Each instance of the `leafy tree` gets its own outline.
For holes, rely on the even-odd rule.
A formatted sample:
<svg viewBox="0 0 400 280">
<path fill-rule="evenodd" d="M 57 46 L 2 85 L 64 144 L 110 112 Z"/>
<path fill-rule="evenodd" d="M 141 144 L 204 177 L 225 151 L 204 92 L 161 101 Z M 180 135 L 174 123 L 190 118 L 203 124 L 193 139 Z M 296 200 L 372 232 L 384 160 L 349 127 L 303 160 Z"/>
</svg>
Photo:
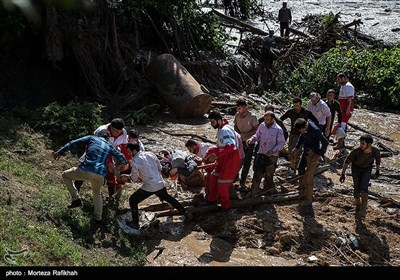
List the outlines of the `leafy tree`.
<svg viewBox="0 0 400 280">
<path fill-rule="evenodd" d="M 378 104 L 386 108 L 397 109 L 400 103 L 400 98 L 398 94 L 400 90 L 400 48 L 400 44 L 394 46 L 390 48 L 383 48 L 358 50 L 354 47 L 347 46 L 342 42 L 338 41 L 336 47 L 323 54 L 319 59 L 310 58 L 293 71 L 282 71 L 278 81 L 278 87 L 279 89 L 292 95 L 299 95 L 305 97 L 312 91 L 316 91 L 324 95 L 328 89 L 332 88 L 338 91 L 339 87 L 336 81 L 336 75 L 341 72 L 345 73 L 355 87 L 359 102 L 364 104 L 376 106 Z"/>
</svg>

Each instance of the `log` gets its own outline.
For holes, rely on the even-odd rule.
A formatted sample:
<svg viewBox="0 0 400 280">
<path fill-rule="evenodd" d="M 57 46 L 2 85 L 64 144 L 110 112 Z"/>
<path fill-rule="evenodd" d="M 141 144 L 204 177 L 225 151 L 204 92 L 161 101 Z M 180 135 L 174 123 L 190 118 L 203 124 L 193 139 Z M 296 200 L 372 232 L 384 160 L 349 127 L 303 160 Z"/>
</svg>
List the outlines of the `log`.
<svg viewBox="0 0 400 280">
<path fill-rule="evenodd" d="M 386 177 L 398 180 L 400 180 L 400 174 L 387 174 L 383 173 L 382 175 L 382 172 L 378 178 L 381 177 Z"/>
<path fill-rule="evenodd" d="M 254 27 L 242 21 L 232 17 L 224 14 L 214 9 L 211 10 L 218 16 L 232 23 L 236 24 L 240 26 L 246 30 L 252 33 L 264 36 L 268 36 L 268 32 L 266 32 L 260 29 Z"/>
<path fill-rule="evenodd" d="M 299 199 L 301 197 L 297 191 L 283 194 L 279 194 L 268 196 L 261 196 L 235 201 L 231 201 L 231 208 L 238 208 L 258 205 L 268 203 L 273 203 L 287 201 Z M 198 216 L 209 212 L 216 211 L 218 207 L 217 205 L 206 205 L 208 206 L 190 207 L 189 210 L 194 216 Z M 171 216 L 180 215 L 180 213 L 175 209 L 169 210 L 157 213 L 157 217 L 167 216 Z"/>
<path fill-rule="evenodd" d="M 394 156 L 393 155 L 393 153 L 389 152 L 381 152 L 381 158 L 388 157 Z"/>
<path fill-rule="evenodd" d="M 389 152 L 395 155 L 399 154 L 399 152 L 392 149 L 386 145 L 381 142 L 378 142 L 377 145 L 388 152 Z"/>
<path fill-rule="evenodd" d="M 215 144 L 216 144 L 216 142 L 208 139 L 208 138 L 194 134 L 186 133 L 173 133 L 166 131 L 165 131 L 161 129 L 157 129 L 160 131 L 167 134 L 172 136 L 185 137 L 197 138 L 202 140 L 204 142 Z"/>
<path fill-rule="evenodd" d="M 212 106 L 217 107 L 236 107 L 236 103 L 228 102 L 223 102 L 213 101 L 211 104 Z"/>
<path fill-rule="evenodd" d="M 210 109 L 212 97 L 208 93 L 204 86 L 200 85 L 182 64 L 171 54 L 164 54 L 156 57 L 154 60 L 150 62 L 146 69 L 146 77 L 156 86 L 157 90 L 161 97 L 176 114 L 179 118 L 202 117 Z"/>
<path fill-rule="evenodd" d="M 260 204 L 269 203 L 274 203 L 293 200 L 298 199 L 301 197 L 298 192 L 299 191 L 293 191 L 295 192 L 291 192 L 283 194 L 277 194 L 269 196 L 263 196 L 263 195 L 246 199 L 234 201 L 231 202 L 231 206 L 232 208 L 236 208 L 252 206 Z"/>
<path fill-rule="evenodd" d="M 291 27 L 289 27 L 289 31 L 293 33 L 294 34 L 305 37 L 305 38 L 309 38 L 310 36 L 301 31 L 298 30 Z"/>
<path fill-rule="evenodd" d="M 357 20 L 353 20 L 353 21 L 342 26 L 342 28 L 348 28 L 355 25 L 356 25 L 356 26 L 364 23 L 360 20 L 362 19 L 355 19 Z"/>
<path fill-rule="evenodd" d="M 160 211 L 172 209 L 174 208 L 171 204 L 167 203 L 161 203 L 159 204 L 154 204 L 139 208 L 141 209 L 139 210 L 148 211 Z M 198 203 L 203 199 L 197 198 L 193 198 L 193 199 L 181 201 L 179 202 L 184 206 L 188 206 L 193 205 Z"/>
<path fill-rule="evenodd" d="M 315 175 L 318 174 L 322 173 L 330 169 L 330 164 L 326 164 L 328 165 L 321 166 L 317 168 Z M 288 183 L 290 183 L 299 179 L 300 179 L 300 175 L 298 175 L 294 177 L 287 180 L 285 181 Z"/>
<path fill-rule="evenodd" d="M 200 66 L 213 67 L 213 64 L 208 61 L 184 61 L 186 62 L 182 62 L 180 63 L 184 66 Z"/>
<path fill-rule="evenodd" d="M 372 135 L 378 138 L 379 138 L 383 139 L 387 141 L 393 142 L 395 141 L 387 137 L 379 135 L 375 133 L 373 133 L 362 128 L 357 125 L 350 123 L 348 123 L 348 125 L 356 129 Z"/>
<path fill-rule="evenodd" d="M 218 16 L 231 23 L 231 25 L 223 24 L 229 27 L 238 29 L 242 32 L 246 31 L 255 34 L 263 36 L 268 36 L 269 34 L 270 33 L 260 29 L 246 23 L 240 20 L 222 13 L 213 9 L 213 12 Z M 276 38 L 276 42 L 282 44 L 286 44 L 290 43 L 289 40 L 279 36 L 275 36 Z M 309 36 L 302 32 L 298 30 L 291 28 L 289 28 L 293 33 L 299 35 L 307 37 L 309 37 Z"/>
</svg>

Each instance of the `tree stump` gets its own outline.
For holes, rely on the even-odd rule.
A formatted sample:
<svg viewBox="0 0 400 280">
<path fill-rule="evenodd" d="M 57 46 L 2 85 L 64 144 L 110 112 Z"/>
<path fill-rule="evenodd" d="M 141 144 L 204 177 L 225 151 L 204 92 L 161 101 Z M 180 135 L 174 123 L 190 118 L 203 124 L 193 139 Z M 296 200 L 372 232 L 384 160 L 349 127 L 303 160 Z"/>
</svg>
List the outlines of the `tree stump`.
<svg viewBox="0 0 400 280">
<path fill-rule="evenodd" d="M 182 64 L 171 54 L 162 54 L 151 61 L 146 69 L 146 75 L 151 82 L 155 84 L 159 94 L 169 107 L 180 118 L 201 117 L 208 111 L 211 105 L 211 101 L 212 97 L 208 94 L 208 90 L 204 86 L 200 85 Z"/>
</svg>

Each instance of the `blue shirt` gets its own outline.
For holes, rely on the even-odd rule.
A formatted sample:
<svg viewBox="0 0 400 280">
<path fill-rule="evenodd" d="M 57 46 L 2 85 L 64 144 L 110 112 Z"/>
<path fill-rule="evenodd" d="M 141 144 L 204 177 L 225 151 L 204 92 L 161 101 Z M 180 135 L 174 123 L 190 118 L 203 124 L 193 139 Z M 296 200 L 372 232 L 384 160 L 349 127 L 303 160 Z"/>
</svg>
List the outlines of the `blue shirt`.
<svg viewBox="0 0 400 280">
<path fill-rule="evenodd" d="M 327 149 L 329 143 L 328 141 L 323 135 L 317 126 L 315 126 L 312 122 L 308 120 L 308 127 L 305 133 L 302 133 L 299 138 L 296 144 L 296 149 L 299 149 L 302 144 L 304 144 L 304 151 L 306 152 L 310 149 L 314 151 L 314 152 L 322 157 L 325 153 Z"/>
<path fill-rule="evenodd" d="M 118 151 L 104 138 L 90 135 L 69 142 L 61 148 L 58 152 L 60 155 L 64 155 L 67 151 L 78 146 L 85 145 L 87 148 L 84 160 L 79 167 L 83 170 L 87 172 L 95 173 L 106 177 L 106 164 L 107 158 L 111 155 L 115 156 L 119 160 L 121 164 L 126 164 L 128 163 L 122 153 Z"/>
<path fill-rule="evenodd" d="M 270 50 L 272 43 L 274 43 L 276 38 L 275 36 L 267 36 L 264 38 L 264 42 L 262 47 L 266 49 Z"/>
</svg>

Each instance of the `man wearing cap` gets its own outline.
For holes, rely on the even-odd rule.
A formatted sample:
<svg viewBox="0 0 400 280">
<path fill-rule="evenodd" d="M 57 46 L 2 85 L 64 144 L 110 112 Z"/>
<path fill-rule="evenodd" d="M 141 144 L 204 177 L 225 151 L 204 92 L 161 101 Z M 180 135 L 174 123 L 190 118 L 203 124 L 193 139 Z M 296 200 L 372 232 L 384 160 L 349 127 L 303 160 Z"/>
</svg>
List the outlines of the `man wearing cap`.
<svg viewBox="0 0 400 280">
<path fill-rule="evenodd" d="M 73 167 L 63 172 L 62 176 L 65 184 L 72 197 L 72 203 L 67 208 L 73 208 L 82 206 L 82 202 L 77 189 L 74 185 L 73 180 L 86 180 L 90 182 L 93 192 L 94 214 L 95 222 L 100 222 L 102 219 L 102 209 L 103 205 L 101 193 L 101 188 L 104 183 L 104 178 L 106 175 L 106 162 L 108 157 L 112 156 L 116 157 L 120 164 L 117 168 L 122 168 L 128 163 L 123 154 L 116 150 L 112 145 L 107 142 L 108 135 L 108 130 L 102 130 L 98 131 L 98 136 L 86 136 L 69 142 L 56 152 L 52 154 L 54 159 L 58 160 L 61 156 L 65 155 L 65 152 L 79 146 L 86 146 L 86 151 L 83 162 L 81 163 L 79 167 Z"/>
<path fill-rule="evenodd" d="M 217 163 L 211 175 L 208 198 L 208 202 L 215 202 L 220 201 L 222 209 L 227 210 L 230 208 L 230 197 L 229 190 L 240 168 L 240 162 L 239 141 L 241 141 L 235 132 L 233 127 L 229 125 L 227 120 L 217 111 L 212 111 L 208 116 L 211 126 L 215 129 L 217 129 L 217 142 L 218 150 L 216 153 Z"/>
</svg>

